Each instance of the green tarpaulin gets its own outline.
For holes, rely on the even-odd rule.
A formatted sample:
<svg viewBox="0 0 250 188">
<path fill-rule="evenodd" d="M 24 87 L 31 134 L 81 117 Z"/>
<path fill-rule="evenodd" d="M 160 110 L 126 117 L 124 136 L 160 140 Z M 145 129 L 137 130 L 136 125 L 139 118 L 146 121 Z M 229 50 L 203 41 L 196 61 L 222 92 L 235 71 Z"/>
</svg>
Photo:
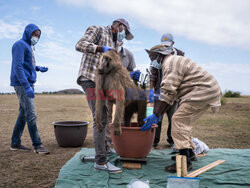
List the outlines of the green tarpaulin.
<svg viewBox="0 0 250 188">
<path fill-rule="evenodd" d="M 147 157 L 147 163 L 142 165 L 142 169 L 138 170 L 133 170 L 123 169 L 123 172 L 119 174 L 111 174 L 105 171 L 94 170 L 93 166 L 94 162 L 87 162 L 83 163 L 80 159 L 82 155 L 89 156 L 93 156 L 95 152 L 93 148 L 83 148 L 61 168 L 55 187 L 58 188 L 96 188 L 100 187 L 105 188 L 119 188 L 121 187 L 126 188 L 127 184 L 133 179 L 139 179 L 143 181 L 148 180 L 151 188 L 155 188 L 166 187 L 167 183 L 167 178 L 177 174 L 168 173 L 164 171 L 164 167 L 175 162 L 170 159 L 172 155 L 170 154 L 171 150 L 151 150 L 150 154 Z M 193 162 L 193 170 L 196 170 L 217 160 L 226 160 L 226 162 L 200 175 L 200 187 L 203 188 L 217 187 L 221 188 L 250 187 L 250 149 L 213 149 L 209 151 L 207 156 L 203 157 L 199 157 L 197 162 Z M 121 167 L 122 165 L 117 154 L 112 154 L 107 156 L 111 163 Z"/>
</svg>

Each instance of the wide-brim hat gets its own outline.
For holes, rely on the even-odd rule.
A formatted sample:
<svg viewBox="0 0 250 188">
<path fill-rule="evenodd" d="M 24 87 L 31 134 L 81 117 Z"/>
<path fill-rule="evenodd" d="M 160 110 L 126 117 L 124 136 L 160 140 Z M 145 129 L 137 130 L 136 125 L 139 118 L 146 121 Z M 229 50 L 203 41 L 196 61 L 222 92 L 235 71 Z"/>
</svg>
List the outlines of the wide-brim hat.
<svg viewBox="0 0 250 188">
<path fill-rule="evenodd" d="M 131 32 L 129 24 L 125 19 L 121 18 L 114 20 L 113 23 L 115 22 L 119 22 L 123 24 L 126 28 L 125 33 L 126 33 L 126 37 L 124 37 L 128 40 L 132 40 L 134 37 Z"/>
<path fill-rule="evenodd" d="M 165 55 L 171 54 L 170 53 L 170 52 L 168 48 L 164 45 L 157 45 L 153 46 L 150 50 L 146 49 L 145 49 L 148 54 L 150 55 L 154 53 L 159 53 Z"/>
</svg>

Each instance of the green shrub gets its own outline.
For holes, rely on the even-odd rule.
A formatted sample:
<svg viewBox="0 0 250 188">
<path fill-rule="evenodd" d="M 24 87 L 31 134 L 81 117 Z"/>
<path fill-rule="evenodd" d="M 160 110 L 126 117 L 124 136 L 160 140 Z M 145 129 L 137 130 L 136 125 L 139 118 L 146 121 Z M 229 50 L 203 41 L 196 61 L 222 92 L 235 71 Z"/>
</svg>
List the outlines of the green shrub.
<svg viewBox="0 0 250 188">
<path fill-rule="evenodd" d="M 226 91 L 228 90 L 226 90 L 223 96 L 224 97 L 237 97 L 235 98 L 240 97 L 241 97 L 240 92 L 234 92 L 230 90 Z"/>
<path fill-rule="evenodd" d="M 223 96 L 222 95 L 221 101 L 221 105 L 225 105 L 226 103 L 226 98 Z"/>
</svg>

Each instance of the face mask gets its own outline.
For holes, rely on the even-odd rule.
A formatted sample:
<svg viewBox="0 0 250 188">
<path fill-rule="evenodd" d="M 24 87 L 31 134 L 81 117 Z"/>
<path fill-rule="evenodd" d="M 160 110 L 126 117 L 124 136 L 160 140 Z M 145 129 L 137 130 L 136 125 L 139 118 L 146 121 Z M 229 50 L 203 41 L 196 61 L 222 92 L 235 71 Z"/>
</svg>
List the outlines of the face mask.
<svg viewBox="0 0 250 188">
<path fill-rule="evenodd" d="M 153 60 L 152 63 L 152 67 L 156 68 L 157 69 L 161 69 L 161 64 L 156 61 L 158 60 Z"/>
<path fill-rule="evenodd" d="M 117 40 L 121 42 L 125 37 L 126 36 L 124 28 L 123 31 L 119 32 L 118 32 L 117 36 Z"/>
<path fill-rule="evenodd" d="M 37 43 L 39 39 L 36 37 L 32 36 L 31 39 L 31 45 L 33 46 Z"/>
</svg>

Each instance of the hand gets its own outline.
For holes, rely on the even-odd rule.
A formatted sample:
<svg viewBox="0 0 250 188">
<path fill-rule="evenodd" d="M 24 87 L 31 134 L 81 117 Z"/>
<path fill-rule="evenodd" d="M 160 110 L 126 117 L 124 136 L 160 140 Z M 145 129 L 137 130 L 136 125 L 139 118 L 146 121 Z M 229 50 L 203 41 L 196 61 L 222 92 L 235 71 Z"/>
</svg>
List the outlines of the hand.
<svg viewBox="0 0 250 188">
<path fill-rule="evenodd" d="M 141 72 L 137 70 L 138 71 L 134 71 L 130 73 L 130 77 L 135 80 L 138 81 L 139 81 L 139 79 Z"/>
<path fill-rule="evenodd" d="M 26 95 L 30 98 L 34 98 L 35 97 L 34 92 L 32 88 L 33 87 L 30 87 L 26 89 L 25 90 Z"/>
<path fill-rule="evenodd" d="M 147 121 L 141 128 L 142 131 L 148 130 L 151 129 L 151 128 L 153 124 L 157 124 L 160 118 L 161 117 L 158 117 L 154 114 L 153 114 L 149 116 L 144 119 L 144 121 Z"/>
<path fill-rule="evenodd" d="M 36 71 L 45 72 L 49 71 L 48 70 L 48 67 L 46 67 L 36 66 Z"/>
<path fill-rule="evenodd" d="M 154 103 L 154 93 L 153 89 L 150 89 L 149 92 L 149 99 L 150 103 Z"/>
<path fill-rule="evenodd" d="M 102 49 L 103 52 L 105 52 L 109 50 L 112 50 L 114 48 L 107 46 L 103 46 Z"/>
</svg>

